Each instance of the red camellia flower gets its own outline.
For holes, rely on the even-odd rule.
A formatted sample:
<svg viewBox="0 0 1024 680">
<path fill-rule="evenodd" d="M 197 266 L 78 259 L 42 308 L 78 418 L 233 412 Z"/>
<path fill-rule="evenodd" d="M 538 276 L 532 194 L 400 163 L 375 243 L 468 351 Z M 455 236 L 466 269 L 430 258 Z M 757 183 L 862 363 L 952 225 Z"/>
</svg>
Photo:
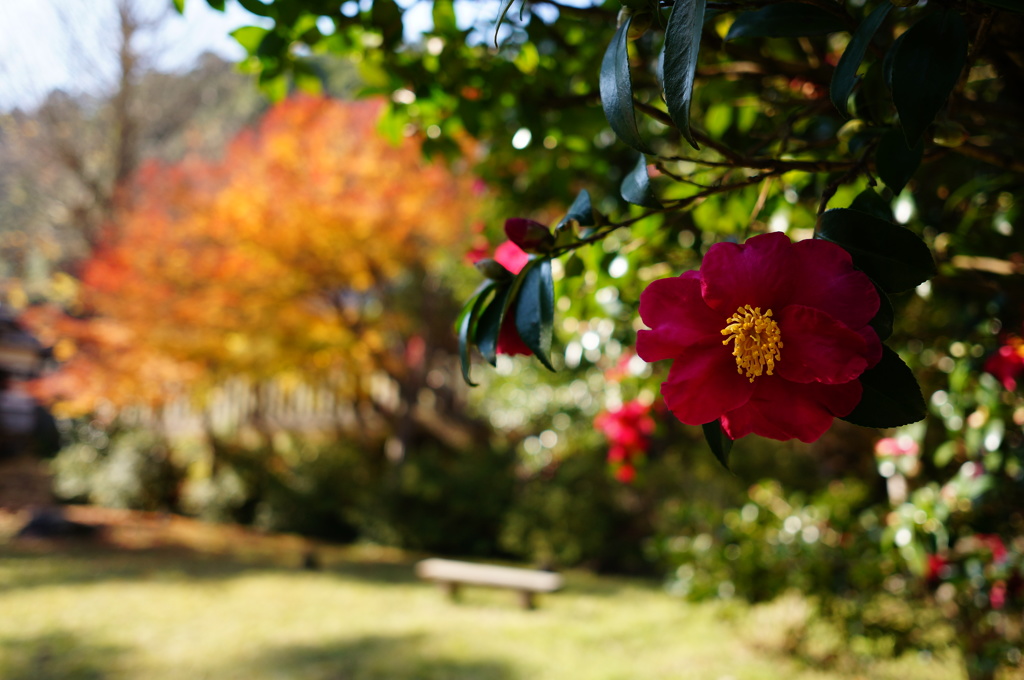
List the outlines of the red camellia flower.
<svg viewBox="0 0 1024 680">
<path fill-rule="evenodd" d="M 506 315 L 499 332 L 496 351 L 500 354 L 512 356 L 519 355 L 532 355 L 532 351 L 521 338 L 516 328 L 515 319 L 515 311 L 513 306 Z M 529 261 L 529 255 L 517 245 L 511 241 L 506 241 L 496 248 L 493 259 L 514 274 L 519 274 Z"/>
<path fill-rule="evenodd" d="M 806 240 L 794 243 L 781 232 L 754 236 L 743 244 L 719 243 L 710 247 L 699 270 L 651 283 L 640 296 L 640 316 L 649 329 L 638 333 L 637 352 L 645 361 L 674 360 L 661 390 L 669 409 L 685 424 L 702 425 L 719 419 L 725 431 L 733 440 L 751 433 L 779 440 L 798 439 L 807 443 L 819 439 L 835 417 L 847 416 L 859 402 L 863 391 L 858 377 L 882 358 L 882 344 L 869 323 L 879 309 L 880 299 L 869 277 L 854 268 L 851 257 L 841 246 L 822 240 Z"/>
<path fill-rule="evenodd" d="M 596 417 L 594 423 L 596 429 L 604 434 L 610 444 L 608 459 L 615 467 L 616 478 L 625 483 L 631 482 L 635 476 L 635 470 L 632 462 L 634 458 L 642 455 L 647 451 L 650 441 L 650 434 L 654 431 L 655 423 L 650 414 L 650 406 L 637 401 L 632 401 L 613 411 L 603 412 Z"/>
</svg>

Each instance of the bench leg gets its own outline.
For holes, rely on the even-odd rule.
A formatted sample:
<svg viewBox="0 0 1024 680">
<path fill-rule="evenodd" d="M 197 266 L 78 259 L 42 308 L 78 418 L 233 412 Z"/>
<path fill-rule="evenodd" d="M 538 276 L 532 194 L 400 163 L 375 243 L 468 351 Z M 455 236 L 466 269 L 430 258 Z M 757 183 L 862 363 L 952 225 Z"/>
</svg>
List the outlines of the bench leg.
<svg viewBox="0 0 1024 680">
<path fill-rule="evenodd" d="M 519 601 L 522 608 L 526 610 L 532 610 L 536 608 L 533 591 L 521 590 L 519 593 Z"/>
<path fill-rule="evenodd" d="M 456 603 L 459 599 L 460 584 L 456 582 L 446 581 L 442 581 L 438 583 L 442 589 L 450 600 Z"/>
</svg>

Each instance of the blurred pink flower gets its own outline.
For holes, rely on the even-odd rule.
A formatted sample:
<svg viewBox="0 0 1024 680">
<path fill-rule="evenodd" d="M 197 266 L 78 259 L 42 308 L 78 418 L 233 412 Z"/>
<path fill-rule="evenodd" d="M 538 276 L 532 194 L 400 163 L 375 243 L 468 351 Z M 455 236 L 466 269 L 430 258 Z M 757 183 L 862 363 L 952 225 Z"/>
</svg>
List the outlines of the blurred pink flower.
<svg viewBox="0 0 1024 680">
<path fill-rule="evenodd" d="M 894 437 L 888 437 L 879 440 L 875 446 L 875 454 L 881 456 L 916 456 L 919 452 L 919 447 L 917 443 L 908 437 L 892 438 Z"/>
</svg>

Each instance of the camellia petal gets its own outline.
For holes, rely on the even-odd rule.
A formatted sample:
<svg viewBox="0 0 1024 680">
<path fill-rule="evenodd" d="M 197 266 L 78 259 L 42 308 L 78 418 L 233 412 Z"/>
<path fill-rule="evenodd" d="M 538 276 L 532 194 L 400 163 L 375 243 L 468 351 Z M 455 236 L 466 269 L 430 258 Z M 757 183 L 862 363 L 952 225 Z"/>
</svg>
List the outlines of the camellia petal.
<svg viewBox="0 0 1024 680">
<path fill-rule="evenodd" d="M 867 352 L 865 356 L 868 363 L 868 368 L 874 367 L 881 360 L 883 352 L 883 345 L 876 331 L 869 326 L 865 326 L 857 331 L 860 336 L 864 339 L 867 345 Z"/>
<path fill-rule="evenodd" d="M 826 385 L 819 383 L 795 383 L 776 376 L 760 382 L 752 397 L 742 406 L 722 416 L 722 427 L 733 440 L 751 433 L 779 440 L 798 439 L 807 443 L 815 441 L 829 428 L 835 417 L 841 417 L 849 414 L 860 400 L 863 388 L 858 380 L 836 385 Z"/>
<path fill-rule="evenodd" d="M 524 251 L 517 245 L 511 241 L 507 241 L 496 247 L 493 259 L 507 269 L 513 274 L 519 274 L 529 261 L 529 254 Z"/>
<path fill-rule="evenodd" d="M 792 251 L 793 245 L 786 235 L 779 233 L 770 233 L 749 238 L 744 244 L 720 243 L 713 245 L 705 255 L 700 269 L 703 299 L 708 306 L 729 315 L 744 305 L 766 309 L 779 309 L 789 301 L 793 281 L 794 257 Z"/>
<path fill-rule="evenodd" d="M 674 362 L 666 380 L 662 385 L 661 391 L 666 403 L 675 416 L 683 423 L 691 425 L 701 425 L 711 422 L 723 414 L 739 407 L 747 401 L 754 392 L 754 384 L 737 372 L 734 358 L 721 344 L 719 340 L 711 343 L 694 346 L 685 358 Z"/>
<path fill-rule="evenodd" d="M 799 383 L 820 382 L 828 384 L 844 383 L 855 379 L 869 367 L 867 342 L 861 335 L 851 330 L 821 310 L 799 305 L 790 305 L 782 310 L 778 317 L 778 322 L 784 337 L 785 360 L 778 363 L 774 371 L 783 378 Z"/>
<path fill-rule="evenodd" d="M 722 243 L 710 247 L 699 272 L 654 282 L 641 294 L 640 315 L 650 329 L 638 332 L 637 354 L 647 361 L 674 360 L 661 391 L 667 405 L 680 421 L 690 425 L 706 424 L 720 418 L 725 432 L 734 439 L 751 433 L 782 440 L 797 438 L 808 443 L 820 437 L 836 417 L 850 415 L 864 393 L 859 377 L 882 358 L 882 345 L 876 332 L 868 325 L 879 308 L 879 294 L 868 278 L 854 269 L 850 257 L 835 244 L 794 244 L 782 233 L 755 236 L 743 244 Z M 694 290 L 699 278 L 700 299 Z"/>
<path fill-rule="evenodd" d="M 500 328 L 496 348 L 496 353 L 511 356 L 521 355 L 526 356 L 531 356 L 533 352 L 522 339 L 517 330 L 516 326 L 514 310 L 509 310 L 505 317 Z"/>
<path fill-rule="evenodd" d="M 652 282 L 640 298 L 640 317 L 651 330 L 642 330 L 638 333 L 637 354 L 647 362 L 679 357 L 686 353 L 688 347 L 699 342 L 713 340 L 721 341 L 720 330 L 723 324 L 722 314 L 711 309 L 703 302 L 698 272 L 685 272 L 679 277 L 662 279 Z"/>
<path fill-rule="evenodd" d="M 792 247 L 797 260 L 792 275 L 794 281 L 789 302 L 823 310 L 835 319 L 852 329 L 858 329 L 868 324 L 879 310 L 880 301 L 877 291 L 867 275 L 853 267 L 852 257 L 846 250 L 836 244 L 818 239 L 795 242 Z"/>
</svg>

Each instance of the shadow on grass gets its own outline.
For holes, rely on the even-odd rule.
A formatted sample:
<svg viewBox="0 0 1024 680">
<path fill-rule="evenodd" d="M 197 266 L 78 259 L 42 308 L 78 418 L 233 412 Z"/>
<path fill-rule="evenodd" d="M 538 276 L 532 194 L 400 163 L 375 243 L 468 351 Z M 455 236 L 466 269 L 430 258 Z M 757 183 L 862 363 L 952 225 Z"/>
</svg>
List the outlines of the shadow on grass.
<svg viewBox="0 0 1024 680">
<path fill-rule="evenodd" d="M 184 548 L 155 548 L 136 550 L 125 550 L 87 542 L 77 542 L 30 550 L 9 546 L 0 546 L 0 573 L 6 570 L 10 572 L 0 579 L 0 591 L 57 585 L 91 584 L 113 581 L 175 580 L 204 582 L 231 579 L 257 572 L 300 573 L 316 573 L 328 577 L 384 584 L 405 584 L 417 582 L 412 564 L 333 561 L 318 571 L 304 572 L 301 566 L 301 554 L 289 561 L 246 560 L 232 555 L 207 553 Z"/>
<path fill-rule="evenodd" d="M 503 661 L 452 658 L 438 654 L 430 649 L 430 639 L 422 634 L 392 636 L 371 635 L 324 645 L 296 645 L 267 650 L 236 668 L 246 674 L 249 668 L 271 677 L 300 678 L 304 680 L 514 680 L 520 676 Z"/>
<path fill-rule="evenodd" d="M 113 581 L 174 580 L 204 580 L 229 579 L 254 569 L 252 565 L 242 564 L 228 558 L 206 555 L 175 549 L 160 549 L 140 551 L 123 551 L 91 546 L 65 546 L 58 549 L 32 552 L 0 547 L 0 569 L 6 568 L 11 570 L 0 583 L 0 591 L 57 585 L 91 584 Z"/>
<path fill-rule="evenodd" d="M 406 585 L 418 583 L 431 587 L 416 577 L 413 562 L 358 560 L 345 559 L 336 554 L 327 554 L 316 571 L 307 571 L 302 568 L 303 554 L 278 555 L 276 560 L 247 559 L 242 555 L 205 552 L 182 547 L 165 547 L 128 550 L 90 541 L 75 541 L 28 548 L 10 544 L 0 546 L 0 592 L 56 585 L 84 585 L 108 582 L 181 581 L 198 582 L 227 581 L 256 573 L 316 574 L 322 577 L 384 585 Z M 616 597 L 626 590 L 660 591 L 662 586 L 658 580 L 608 578 L 573 569 L 565 574 L 565 591 L 589 596 Z"/>
<path fill-rule="evenodd" d="M 90 642 L 75 634 L 64 632 L 53 632 L 37 637 L 0 639 L 0 676 L 6 680 L 104 680 L 113 675 L 112 670 L 126 650 L 115 646 Z"/>
</svg>

